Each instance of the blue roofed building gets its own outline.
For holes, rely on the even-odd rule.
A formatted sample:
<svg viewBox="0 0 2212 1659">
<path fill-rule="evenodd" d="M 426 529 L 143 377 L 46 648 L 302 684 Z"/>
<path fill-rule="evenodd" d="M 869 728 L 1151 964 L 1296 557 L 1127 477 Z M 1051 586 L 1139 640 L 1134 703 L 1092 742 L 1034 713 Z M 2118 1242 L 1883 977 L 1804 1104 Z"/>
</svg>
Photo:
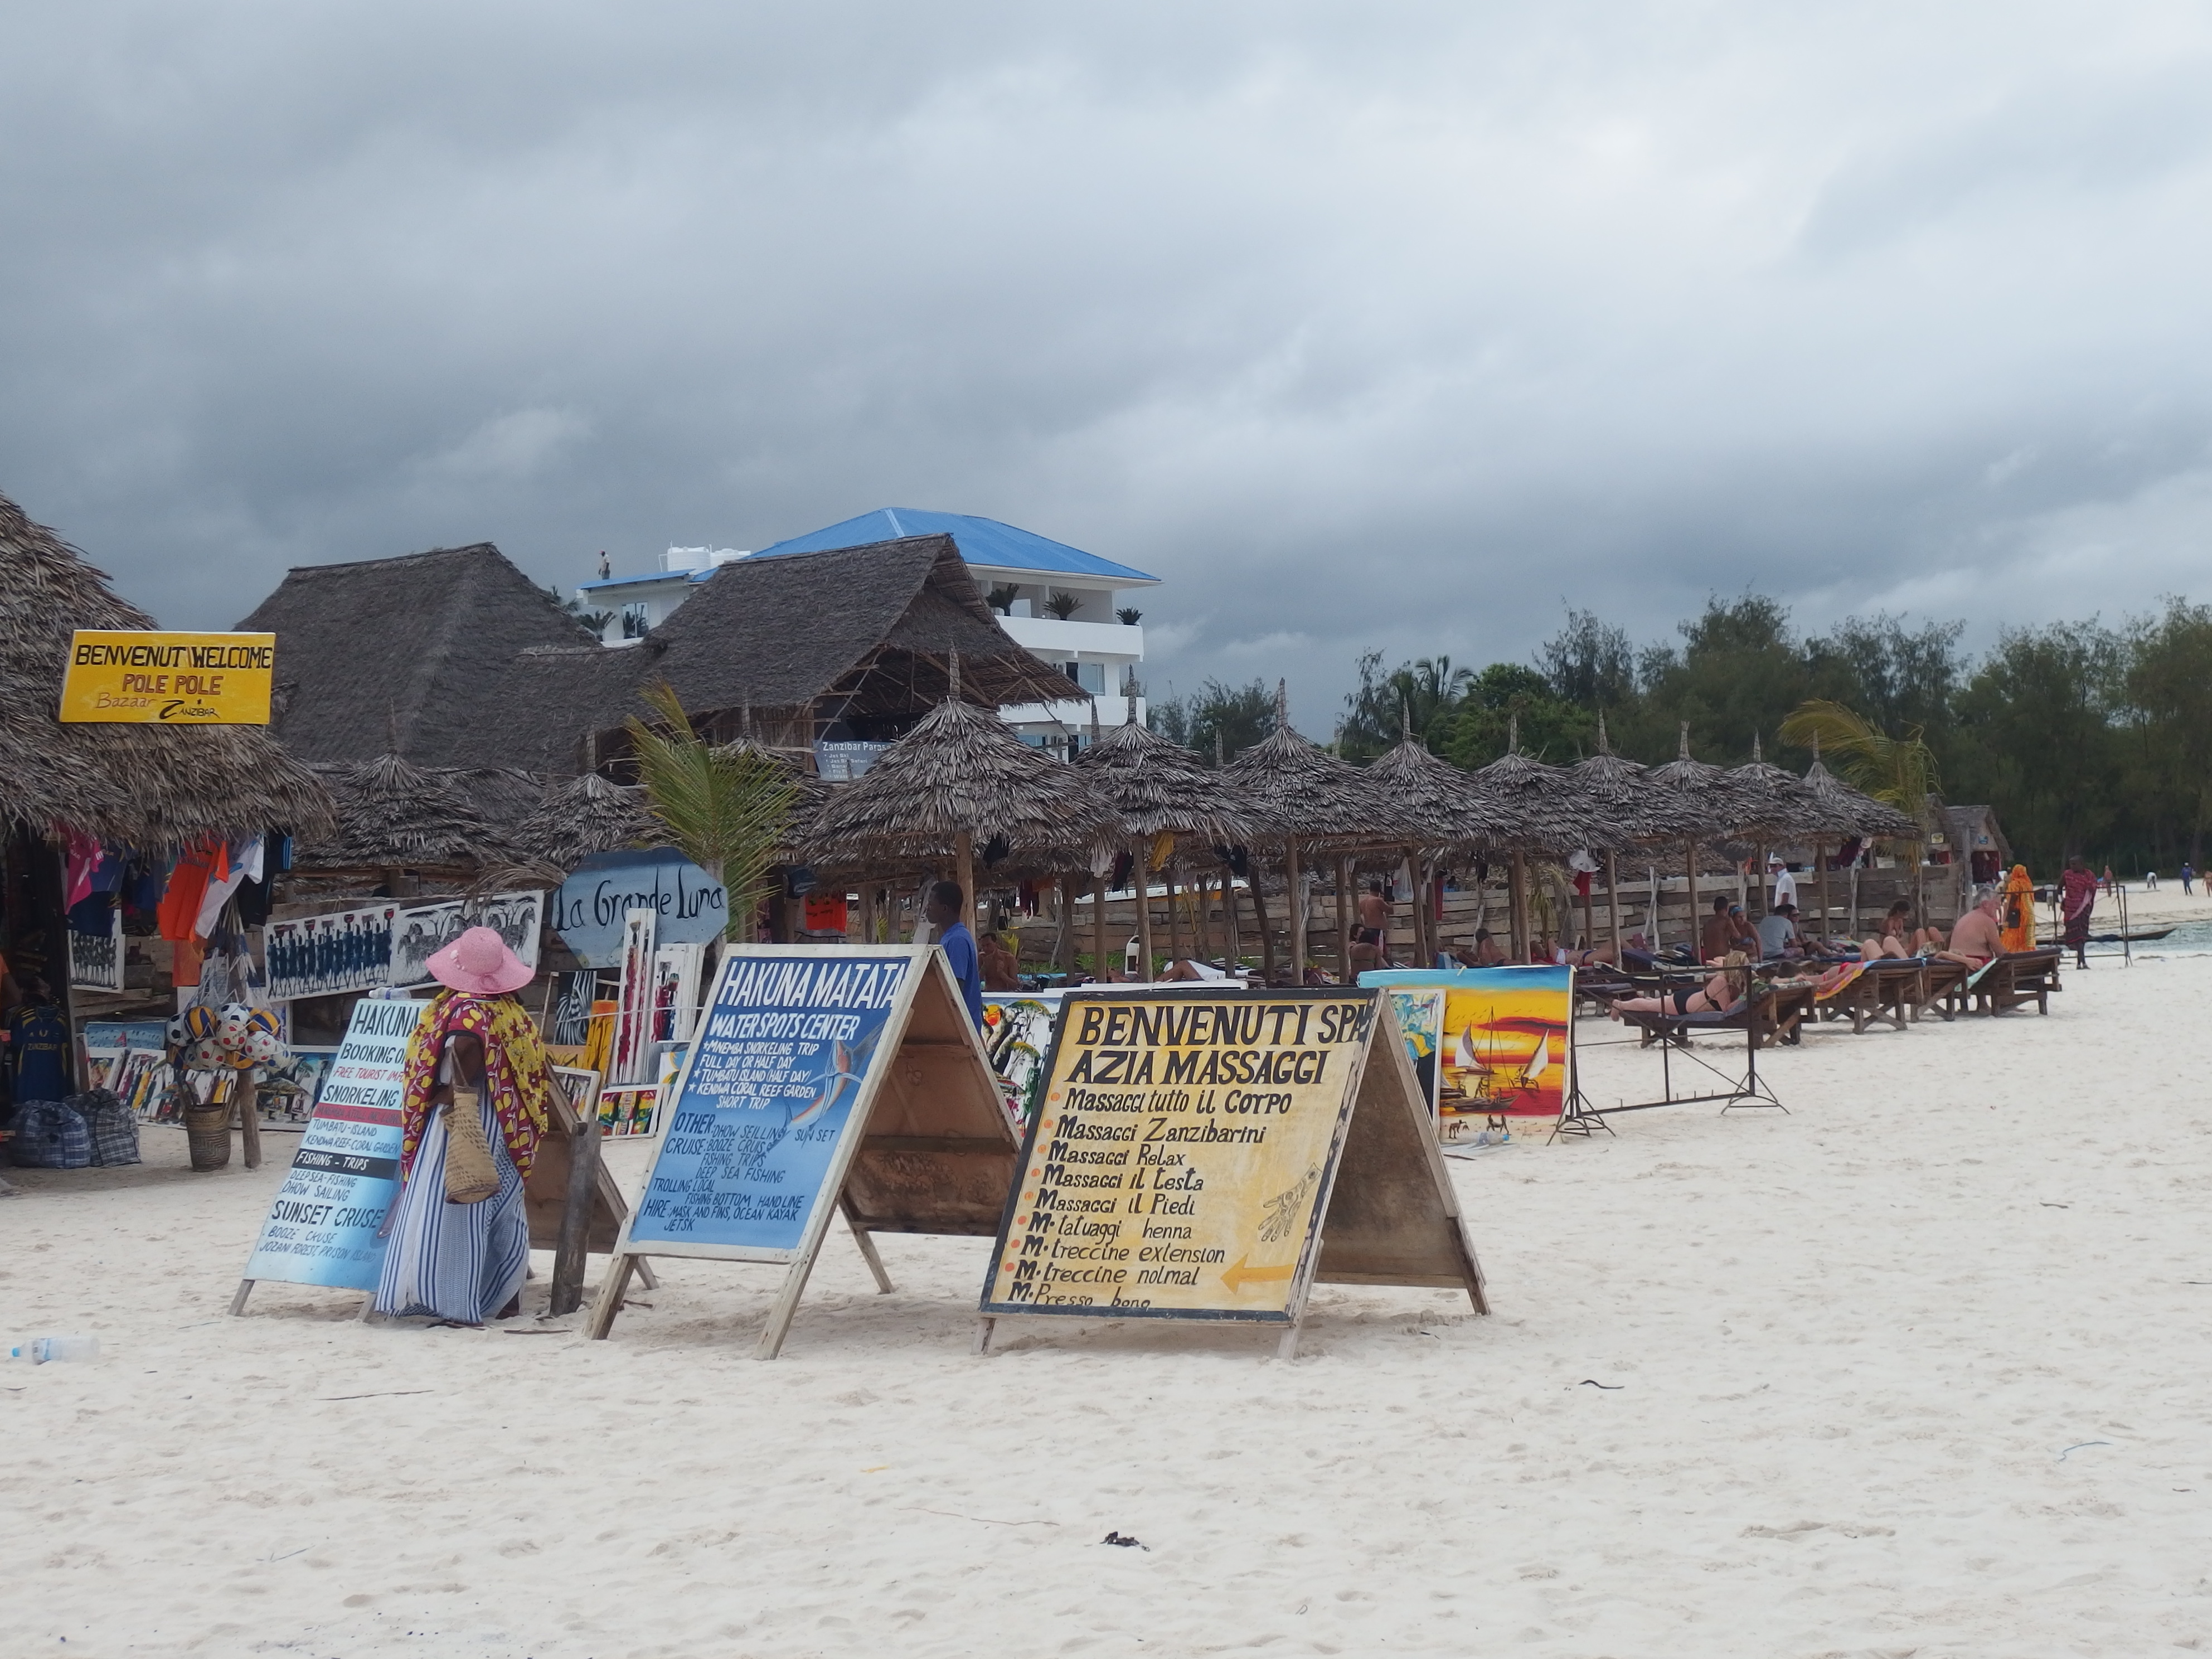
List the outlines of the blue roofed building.
<svg viewBox="0 0 2212 1659">
<path fill-rule="evenodd" d="M 1097 718 L 1105 725 L 1119 724 L 1127 713 L 1121 690 L 1127 673 L 1141 674 L 1145 643 L 1141 622 L 1122 620 L 1139 612 L 1136 591 L 1159 583 L 1155 576 L 1019 527 L 972 515 L 887 507 L 752 551 L 702 547 L 669 548 L 658 571 L 585 582 L 575 592 L 586 607 L 612 615 L 603 636 L 610 646 L 635 642 L 667 617 L 716 570 L 733 560 L 763 561 L 937 534 L 949 535 L 1007 634 L 1097 700 Z M 1079 694 L 1062 702 L 1014 705 L 1001 710 L 1008 722 L 1037 741 L 1082 732 L 1091 719 L 1091 702 Z M 1136 716 L 1146 719 L 1141 697 Z"/>
</svg>

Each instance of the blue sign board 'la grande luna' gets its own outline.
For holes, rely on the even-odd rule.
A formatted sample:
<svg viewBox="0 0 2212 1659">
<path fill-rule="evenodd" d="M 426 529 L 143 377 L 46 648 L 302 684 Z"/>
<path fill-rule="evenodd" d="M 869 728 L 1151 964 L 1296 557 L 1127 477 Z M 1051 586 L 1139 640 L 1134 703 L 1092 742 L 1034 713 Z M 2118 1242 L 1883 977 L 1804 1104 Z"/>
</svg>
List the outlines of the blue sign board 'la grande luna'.
<svg viewBox="0 0 2212 1659">
<path fill-rule="evenodd" d="M 244 1276 L 248 1284 L 261 1279 L 359 1290 L 375 1288 L 387 1243 L 379 1233 L 398 1191 L 404 1063 L 409 1040 L 428 1003 L 417 1000 L 363 999 L 356 1006 L 288 1176 L 275 1199 Z"/>
<path fill-rule="evenodd" d="M 586 859 L 556 890 L 545 923 L 558 932 L 581 965 L 593 969 L 621 966 L 627 913 L 636 908 L 656 911 L 656 944 L 706 944 L 723 937 L 726 921 L 726 897 L 723 884 L 674 849 L 602 853 Z"/>
<path fill-rule="evenodd" d="M 626 1239 L 632 1250 L 701 1245 L 785 1254 L 799 1249 L 817 1203 L 824 1200 L 831 1164 L 903 982 L 917 966 L 914 952 L 901 949 L 878 956 L 864 953 L 732 957 L 727 960 L 696 1033 L 672 1112 L 664 1107 L 665 1133 Z"/>
</svg>

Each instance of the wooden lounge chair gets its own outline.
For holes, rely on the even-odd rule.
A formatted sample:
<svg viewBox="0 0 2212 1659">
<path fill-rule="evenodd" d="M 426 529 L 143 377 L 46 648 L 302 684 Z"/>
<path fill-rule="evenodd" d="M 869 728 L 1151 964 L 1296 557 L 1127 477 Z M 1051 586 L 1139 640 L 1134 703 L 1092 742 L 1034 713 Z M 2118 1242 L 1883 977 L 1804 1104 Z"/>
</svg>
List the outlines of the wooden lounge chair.
<svg viewBox="0 0 2212 1659">
<path fill-rule="evenodd" d="M 1781 1039 L 1775 1015 L 1778 993 L 1771 989 L 1754 996 L 1742 997 L 1727 1011 L 1686 1014 L 1624 1012 L 1621 1019 L 1639 1030 L 1642 1047 L 1659 1046 L 1662 1054 L 1662 1092 L 1659 1100 L 1606 1109 L 1607 1114 L 1704 1101 L 1723 1101 L 1723 1112 L 1747 1105 L 1788 1110 L 1757 1073 L 1757 1051 Z M 1689 1040 L 1695 1034 L 1738 1031 L 1745 1032 L 1745 1072 L 1740 1079 L 1724 1073 L 1696 1054 Z M 1695 1093 L 1676 1094 L 1673 1082 L 1673 1059 L 1679 1052 L 1726 1086 Z"/>
<path fill-rule="evenodd" d="M 2039 1013 L 2047 1016 L 2049 995 L 2063 988 L 2059 980 L 2063 951 L 2054 945 L 2021 952 L 2002 953 L 1969 977 L 1961 989 L 1971 997 L 1973 1011 L 1994 1016 L 2033 1002 Z"/>
<path fill-rule="evenodd" d="M 1823 1017 L 1838 1022 L 1848 1018 L 1854 1034 L 1862 1034 L 1880 1022 L 1887 1022 L 1893 1030 L 1905 1030 L 1911 1021 L 1924 964 L 1919 958 L 1871 960 L 1831 994 L 1819 1000 Z"/>
<path fill-rule="evenodd" d="M 1946 1022 L 1954 1019 L 1965 1006 L 1961 991 L 1972 971 L 1965 963 L 1931 958 L 1924 963 L 1914 1001 L 1913 1018 L 1917 1020 L 1931 1011 Z"/>
</svg>

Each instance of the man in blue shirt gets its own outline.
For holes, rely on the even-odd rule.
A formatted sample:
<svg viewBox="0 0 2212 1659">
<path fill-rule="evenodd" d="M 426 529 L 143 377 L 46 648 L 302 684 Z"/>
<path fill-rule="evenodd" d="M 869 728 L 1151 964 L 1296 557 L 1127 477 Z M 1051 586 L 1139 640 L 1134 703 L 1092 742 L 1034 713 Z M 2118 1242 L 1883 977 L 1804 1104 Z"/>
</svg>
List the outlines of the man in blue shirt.
<svg viewBox="0 0 2212 1659">
<path fill-rule="evenodd" d="M 973 1023 L 980 1031 L 983 1022 L 982 984 L 977 946 L 974 936 L 963 920 L 966 906 L 966 895 L 957 882 L 939 879 L 930 887 L 925 905 L 925 915 L 934 931 L 935 943 L 944 951 Z"/>
</svg>

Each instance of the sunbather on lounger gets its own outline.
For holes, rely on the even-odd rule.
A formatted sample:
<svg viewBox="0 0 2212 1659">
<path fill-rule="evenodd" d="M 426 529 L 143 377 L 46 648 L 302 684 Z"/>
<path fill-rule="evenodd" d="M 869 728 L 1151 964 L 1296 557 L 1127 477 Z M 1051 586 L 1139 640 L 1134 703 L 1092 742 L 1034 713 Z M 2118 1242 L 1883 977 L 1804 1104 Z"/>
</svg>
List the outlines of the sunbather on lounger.
<svg viewBox="0 0 2212 1659">
<path fill-rule="evenodd" d="M 1711 1012 L 1724 1012 L 1737 1000 L 1733 969 L 1742 965 L 1742 954 L 1733 952 L 1722 969 L 1711 976 L 1701 988 L 1676 988 L 1658 997 L 1630 997 L 1615 1000 L 1609 1009 L 1610 1017 L 1617 1019 L 1626 1013 L 1655 1013 L 1675 1016 Z"/>
<path fill-rule="evenodd" d="M 2002 951 L 1999 918 L 2001 901 L 1994 889 L 1978 889 L 1979 896 L 1975 908 L 1958 920 L 1948 947 L 1936 953 L 1938 959 L 1961 963 L 1978 969 Z"/>
</svg>

